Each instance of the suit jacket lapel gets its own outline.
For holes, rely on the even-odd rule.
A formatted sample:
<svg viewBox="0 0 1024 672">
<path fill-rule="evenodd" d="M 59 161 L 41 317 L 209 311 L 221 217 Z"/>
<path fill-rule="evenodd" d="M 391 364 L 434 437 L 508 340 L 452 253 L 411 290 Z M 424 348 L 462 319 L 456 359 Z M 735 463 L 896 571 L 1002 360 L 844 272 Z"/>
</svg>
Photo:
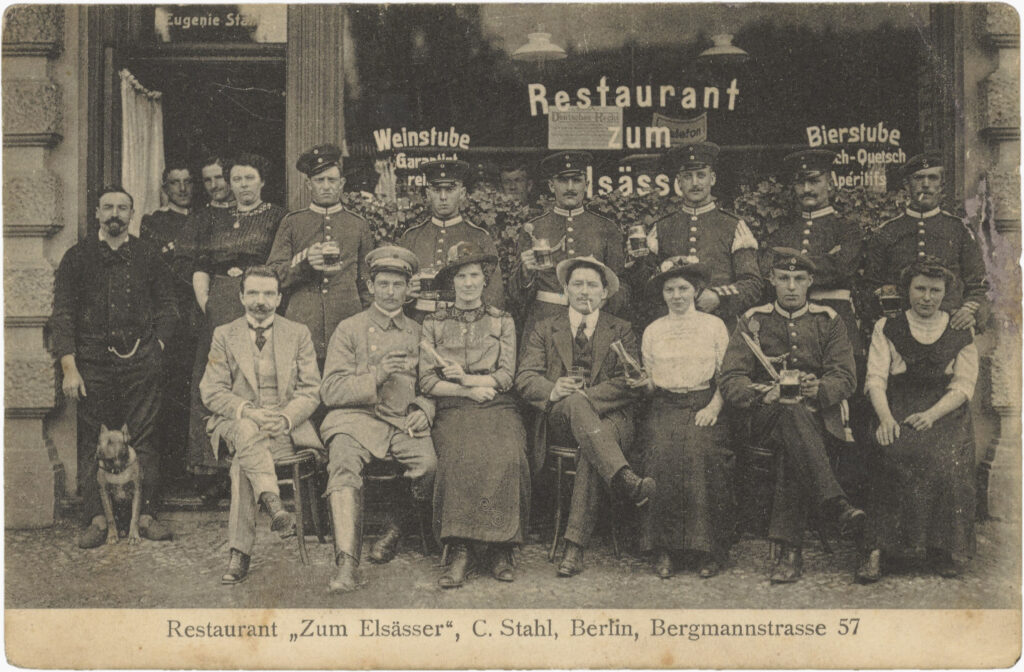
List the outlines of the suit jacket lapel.
<svg viewBox="0 0 1024 672">
<path fill-rule="evenodd" d="M 294 349 L 294 333 L 284 325 L 279 315 L 275 320 L 273 332 L 275 332 L 273 336 L 274 357 L 279 390 L 282 400 L 287 393 L 293 372 L 293 368 L 288 366 L 290 355 Z"/>
<path fill-rule="evenodd" d="M 603 363 L 608 350 L 613 339 L 613 334 L 609 324 L 608 319 L 603 311 L 599 314 L 593 337 L 593 364 L 591 371 L 590 383 L 593 384 L 597 381 Z"/>
<path fill-rule="evenodd" d="M 552 338 L 557 352 L 562 361 L 566 372 L 572 366 L 573 356 L 572 334 L 568 317 L 568 311 L 565 311 L 555 324 Z"/>
<path fill-rule="evenodd" d="M 239 367 L 253 391 L 258 390 L 258 382 L 256 377 L 252 347 L 252 343 L 249 338 L 249 328 L 246 318 L 242 317 L 230 324 L 229 342 L 237 363 Z"/>
</svg>

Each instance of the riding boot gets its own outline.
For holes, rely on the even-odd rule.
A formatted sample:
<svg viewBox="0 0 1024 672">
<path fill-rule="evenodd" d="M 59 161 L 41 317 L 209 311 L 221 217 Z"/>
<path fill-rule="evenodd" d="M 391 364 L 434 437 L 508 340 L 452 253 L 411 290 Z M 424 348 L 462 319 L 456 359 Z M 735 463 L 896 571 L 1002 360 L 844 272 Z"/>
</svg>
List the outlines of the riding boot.
<svg viewBox="0 0 1024 672">
<path fill-rule="evenodd" d="M 334 547 L 337 572 L 329 584 L 329 592 L 348 592 L 356 589 L 361 585 L 357 573 L 361 552 L 362 516 L 362 500 L 361 493 L 357 488 L 346 487 L 331 492 L 328 497 L 329 508 L 334 532 Z"/>
</svg>

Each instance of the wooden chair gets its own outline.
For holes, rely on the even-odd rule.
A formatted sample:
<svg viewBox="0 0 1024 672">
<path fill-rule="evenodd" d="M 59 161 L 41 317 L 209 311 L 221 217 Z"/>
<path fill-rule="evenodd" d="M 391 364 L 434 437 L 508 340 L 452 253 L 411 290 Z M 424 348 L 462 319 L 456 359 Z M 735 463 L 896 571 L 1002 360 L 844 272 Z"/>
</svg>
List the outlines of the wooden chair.
<svg viewBox="0 0 1024 672">
<path fill-rule="evenodd" d="M 549 444 L 547 448 L 547 453 L 549 461 L 549 469 L 555 473 L 555 499 L 554 528 L 552 541 L 548 555 L 549 562 L 553 562 L 560 539 L 561 523 L 563 512 L 562 502 L 567 495 L 571 496 L 571 489 L 566 489 L 567 480 L 576 476 L 576 465 L 579 458 L 579 447 L 573 447 Z M 611 538 L 616 559 L 620 557 L 620 551 L 617 532 L 617 516 L 613 502 L 610 507 Z"/>
<path fill-rule="evenodd" d="M 400 494 L 393 491 L 400 484 L 403 473 L 401 465 L 393 460 L 387 459 L 385 460 L 374 460 L 366 466 L 363 476 L 364 485 L 361 491 L 364 499 L 363 517 L 364 525 L 367 511 L 365 507 L 366 491 L 371 487 L 375 487 L 380 490 L 392 489 L 391 497 L 396 497 Z M 429 549 L 428 545 L 430 532 L 426 528 L 423 517 L 416 511 L 416 518 L 420 535 L 423 554 L 429 556 Z"/>
<path fill-rule="evenodd" d="M 326 543 L 320 516 L 320 504 L 318 494 L 313 486 L 320 471 L 319 455 L 314 449 L 303 449 L 289 456 L 274 460 L 279 485 L 287 485 L 292 487 L 296 520 L 296 529 L 300 558 L 303 565 L 310 565 L 305 536 L 304 505 L 308 505 L 319 544 Z M 305 488 L 303 481 L 307 481 Z"/>
</svg>

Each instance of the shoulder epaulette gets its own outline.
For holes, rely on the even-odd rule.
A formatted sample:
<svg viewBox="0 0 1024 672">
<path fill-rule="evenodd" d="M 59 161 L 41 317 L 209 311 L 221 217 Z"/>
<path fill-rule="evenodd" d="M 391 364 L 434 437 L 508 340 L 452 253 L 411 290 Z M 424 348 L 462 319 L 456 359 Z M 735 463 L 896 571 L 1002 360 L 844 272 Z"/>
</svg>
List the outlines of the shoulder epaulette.
<svg viewBox="0 0 1024 672">
<path fill-rule="evenodd" d="M 463 221 L 468 225 L 473 228 L 477 229 L 489 234 L 489 231 L 484 227 L 473 222 L 467 218 L 463 216 Z"/>
<path fill-rule="evenodd" d="M 890 223 L 900 219 L 906 215 L 901 214 L 889 219 L 884 221 L 878 228 L 879 231 L 881 229 Z"/>
<path fill-rule="evenodd" d="M 597 217 L 605 220 L 614 225 L 616 225 L 614 220 L 604 215 L 594 211 L 589 208 L 585 206 L 584 208 L 586 213 L 590 214 Z"/>
<path fill-rule="evenodd" d="M 527 222 L 533 222 L 541 219 L 550 215 L 553 211 L 549 209 L 536 216 L 532 218 L 527 220 Z"/>
<path fill-rule="evenodd" d="M 749 309 L 744 313 L 744 317 L 748 318 L 752 317 L 757 314 L 769 314 L 773 312 L 774 310 L 773 304 L 770 303 L 762 305 L 753 307 Z"/>
<path fill-rule="evenodd" d="M 342 211 L 362 221 L 366 221 L 365 217 L 347 207 L 342 206 Z"/>
<path fill-rule="evenodd" d="M 944 210 L 940 210 L 940 213 L 958 220 L 958 221 L 962 221 L 963 220 L 959 217 L 948 211 Z"/>
<path fill-rule="evenodd" d="M 824 305 L 812 303 L 808 303 L 808 312 L 828 315 L 830 319 L 834 319 L 838 317 L 838 314 L 830 307 Z"/>
<path fill-rule="evenodd" d="M 285 218 L 295 214 L 301 213 L 306 211 L 310 211 L 308 207 L 304 208 L 303 208 L 290 211 L 286 213 Z M 282 220 L 284 219 L 283 217 Z"/>
<path fill-rule="evenodd" d="M 427 219 L 422 219 L 422 220 L 407 227 L 402 235 L 409 233 L 411 231 L 421 227 L 425 225 L 429 220 Z"/>
<path fill-rule="evenodd" d="M 742 217 L 738 215 L 731 211 L 721 208 L 717 208 L 718 211 L 732 218 L 742 221 L 744 221 Z"/>
</svg>

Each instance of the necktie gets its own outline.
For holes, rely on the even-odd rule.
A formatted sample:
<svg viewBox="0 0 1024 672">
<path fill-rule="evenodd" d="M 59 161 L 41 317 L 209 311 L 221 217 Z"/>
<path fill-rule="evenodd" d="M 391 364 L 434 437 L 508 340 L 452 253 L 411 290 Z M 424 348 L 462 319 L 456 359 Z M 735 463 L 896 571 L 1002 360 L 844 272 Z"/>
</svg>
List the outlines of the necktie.
<svg viewBox="0 0 1024 672">
<path fill-rule="evenodd" d="M 264 334 L 271 327 L 261 327 L 250 325 L 250 328 L 256 332 L 255 341 L 255 345 L 261 352 L 267 340 Z"/>
<path fill-rule="evenodd" d="M 589 342 L 585 332 L 586 326 L 586 321 L 585 319 L 580 322 L 574 339 L 576 344 L 580 351 L 585 350 Z"/>
</svg>

